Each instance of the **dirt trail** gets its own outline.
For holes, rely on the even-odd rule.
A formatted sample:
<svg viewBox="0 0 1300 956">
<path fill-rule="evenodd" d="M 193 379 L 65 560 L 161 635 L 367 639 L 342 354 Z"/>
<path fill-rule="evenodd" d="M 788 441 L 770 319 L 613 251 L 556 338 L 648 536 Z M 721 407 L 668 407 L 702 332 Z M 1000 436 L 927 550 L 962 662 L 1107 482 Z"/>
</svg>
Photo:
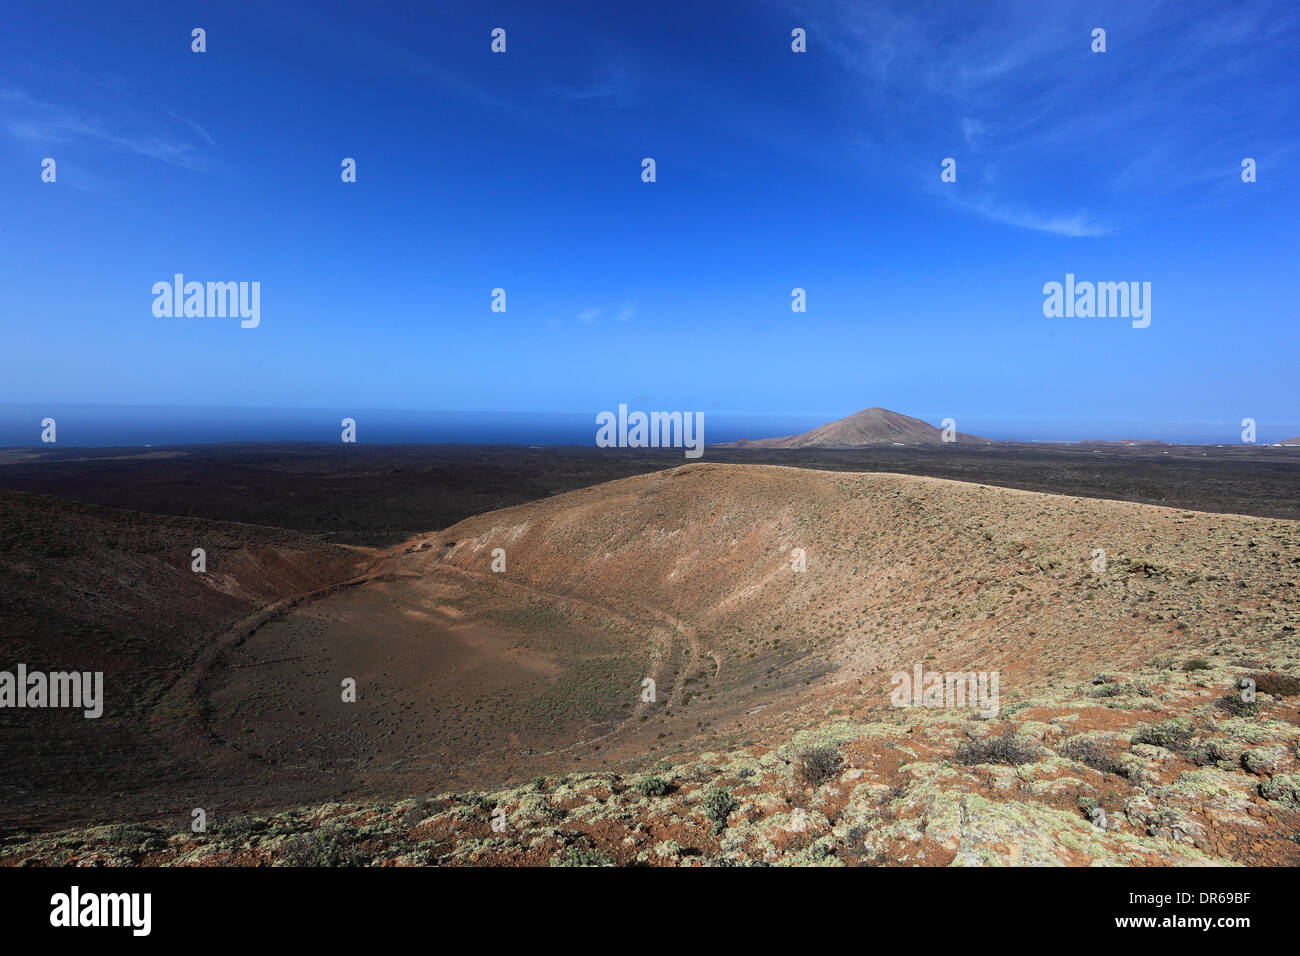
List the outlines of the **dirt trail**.
<svg viewBox="0 0 1300 956">
<path fill-rule="evenodd" d="M 651 620 L 660 619 L 654 626 L 654 652 L 649 675 L 659 687 L 671 672 L 675 636 L 684 639 L 690 652 L 690 663 L 680 670 L 664 706 L 670 706 L 681 699 L 684 680 L 693 668 L 700 655 L 698 635 L 694 627 L 664 612 L 658 612 L 635 604 L 635 609 Z M 617 620 L 630 625 L 645 624 L 644 620 L 629 617 L 604 604 L 598 604 L 491 573 L 473 571 L 455 565 L 439 563 L 430 568 L 430 572 L 489 583 L 507 592 L 520 592 L 555 605 L 567 614 L 580 611 Z M 555 755 L 633 736 L 637 720 L 652 710 L 646 701 L 639 701 L 635 710 L 612 731 L 559 748 L 541 752 L 541 756 Z M 488 758 L 466 762 L 465 766 L 488 763 Z"/>
<path fill-rule="evenodd" d="M 242 645 L 262 627 L 280 618 L 295 608 L 329 596 L 347 588 L 365 585 L 374 581 L 419 575 L 395 571 L 392 567 L 394 549 L 379 551 L 367 548 L 350 547 L 359 552 L 373 554 L 374 558 L 362 573 L 340 581 L 271 602 L 214 635 L 213 641 L 191 666 L 174 680 L 159 696 L 159 701 L 174 696 L 193 702 L 196 708 L 195 719 L 202 732 L 215 743 L 248 759 L 261 760 L 256 755 L 248 753 L 216 733 L 212 726 L 206 703 L 207 684 L 214 671 L 225 659 L 229 651 Z"/>
<path fill-rule="evenodd" d="M 373 556 L 365 570 L 346 579 L 271 602 L 214 635 L 210 645 L 186 672 L 179 676 L 159 697 L 194 701 L 194 720 L 203 735 L 216 745 L 240 757 L 263 765 L 265 759 L 217 733 L 207 701 L 213 682 L 231 652 L 247 643 L 260 629 L 294 611 L 348 589 L 404 579 L 424 579 L 428 574 L 470 580 L 496 588 L 521 602 L 542 601 L 567 616 L 578 614 L 613 621 L 632 629 L 649 626 L 653 652 L 646 671 L 660 687 L 675 674 L 666 701 L 660 691 L 659 706 L 671 707 L 681 702 L 686 678 L 695 670 L 702 655 L 712 657 L 715 676 L 722 668 L 718 655 L 703 651 L 696 628 L 675 616 L 634 603 L 635 618 L 604 603 L 595 603 L 499 575 L 474 571 L 436 561 L 421 572 L 404 569 L 404 558 L 433 556 L 426 545 L 435 537 L 424 533 L 383 550 L 355 547 L 350 549 Z M 548 757 L 636 736 L 637 720 L 653 710 L 651 703 L 639 701 L 635 709 L 613 730 L 555 749 L 539 751 L 533 756 Z M 501 760 L 496 754 L 460 761 L 463 767 L 485 766 Z M 684 666 L 675 666 L 682 643 L 688 656 Z"/>
</svg>

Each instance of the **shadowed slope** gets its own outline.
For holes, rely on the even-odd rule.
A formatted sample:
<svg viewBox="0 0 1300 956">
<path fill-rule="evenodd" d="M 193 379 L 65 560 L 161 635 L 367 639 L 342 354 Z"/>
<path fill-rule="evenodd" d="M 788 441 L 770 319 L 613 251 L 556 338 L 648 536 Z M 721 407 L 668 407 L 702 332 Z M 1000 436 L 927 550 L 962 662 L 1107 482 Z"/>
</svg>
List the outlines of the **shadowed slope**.
<svg viewBox="0 0 1300 956">
<path fill-rule="evenodd" d="M 370 553 L 326 544 L 297 533 L 249 525 L 153 515 L 75 503 L 39 495 L 0 491 L 0 669 L 11 671 L 21 662 L 31 671 L 104 671 L 104 714 L 97 719 L 85 719 L 79 710 L 0 710 L 6 740 L 0 756 L 0 802 L 13 820 L 19 811 L 39 819 L 46 801 L 82 804 L 152 787 L 163 767 L 179 769 L 165 743 L 145 726 L 162 708 L 175 716 L 170 728 L 179 740 L 188 734 L 185 713 L 192 717 L 195 701 L 165 699 L 176 679 L 223 630 L 273 601 L 326 586 L 357 574 L 371 558 Z M 194 548 L 206 550 L 207 572 L 191 571 Z"/>
</svg>

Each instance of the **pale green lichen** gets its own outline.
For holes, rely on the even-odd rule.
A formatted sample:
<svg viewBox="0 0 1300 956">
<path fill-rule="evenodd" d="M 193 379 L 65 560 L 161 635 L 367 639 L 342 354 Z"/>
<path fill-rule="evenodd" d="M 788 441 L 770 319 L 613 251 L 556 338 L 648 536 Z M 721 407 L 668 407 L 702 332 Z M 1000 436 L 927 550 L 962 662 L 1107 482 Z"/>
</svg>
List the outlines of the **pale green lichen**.
<svg viewBox="0 0 1300 956">
<path fill-rule="evenodd" d="M 1259 785 L 1259 794 L 1267 800 L 1280 803 L 1291 809 L 1300 810 L 1300 773 L 1276 774 Z"/>
</svg>

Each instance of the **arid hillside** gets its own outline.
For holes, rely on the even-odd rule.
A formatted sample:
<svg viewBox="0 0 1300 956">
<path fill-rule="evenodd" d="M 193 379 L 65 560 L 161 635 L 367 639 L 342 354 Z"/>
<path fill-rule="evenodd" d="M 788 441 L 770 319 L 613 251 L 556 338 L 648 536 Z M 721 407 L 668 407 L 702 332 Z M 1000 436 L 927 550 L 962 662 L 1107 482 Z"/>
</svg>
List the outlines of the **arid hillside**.
<svg viewBox="0 0 1300 956">
<path fill-rule="evenodd" d="M 21 662 L 31 671 L 103 671 L 104 714 L 88 720 L 77 710 L 0 710 L 6 740 L 0 754 L 0 804 L 14 817 L 42 819 L 52 803 L 65 807 L 51 818 L 64 818 L 68 808 L 152 791 L 159 769 L 179 770 L 175 752 L 163 738 L 150 734 L 147 723 L 161 711 L 193 712 L 195 703 L 177 688 L 177 681 L 229 629 L 243 619 L 259 620 L 278 602 L 358 575 L 374 556 L 368 552 L 325 544 L 298 533 L 249 525 L 153 515 L 76 503 L 40 495 L 0 491 L 0 668 L 11 671 Z M 196 547 L 205 551 L 206 572 L 192 571 Z"/>
<path fill-rule="evenodd" d="M 280 838 L 316 839 L 314 824 L 344 811 L 310 807 L 336 801 L 384 823 L 382 842 L 370 826 L 362 850 L 391 861 L 536 863 L 571 855 L 622 862 L 777 861 L 925 862 L 1000 859 L 1029 845 L 1048 862 L 1058 843 L 1042 827 L 1091 832 L 1087 812 L 1103 807 L 1110 818 L 1100 844 L 1054 861 L 1188 862 L 1253 854 L 1290 861 L 1300 823 L 1294 804 L 1296 639 L 1300 525 L 1285 520 L 1201 513 L 910 476 L 702 463 L 636 476 L 477 516 L 372 557 L 347 587 L 323 586 L 231 628 L 172 685 L 184 691 L 139 700 L 157 734 L 138 765 L 185 766 L 185 788 L 158 782 L 155 814 L 121 803 L 118 822 L 171 819 L 198 800 L 230 828 L 208 842 L 153 835 L 159 861 L 279 861 Z M 999 714 L 979 716 L 971 706 L 891 707 L 891 675 L 915 669 L 1000 674 Z M 817 821 L 816 837 L 771 840 L 797 806 Z M 1249 673 L 1272 688 L 1245 714 L 1230 700 Z M 68 859 L 60 849 L 14 836 L 10 858 Z M 505 806 L 517 836 L 494 843 L 487 813 Z M 928 846 L 922 822 L 942 808 L 953 828 Z M 821 771 L 804 767 L 808 747 L 832 747 Z M 340 702 L 339 678 L 356 679 L 357 702 Z M 372 803 L 442 793 L 433 803 Z M 710 793 L 721 782 L 737 806 Z"/>
<path fill-rule="evenodd" d="M 1300 573 L 1300 539 L 1295 522 L 1187 512 L 1121 502 L 1074 498 L 909 476 L 829 473 L 777 467 L 699 464 L 612 483 L 463 521 L 429 542 L 437 551 L 420 568 L 446 565 L 487 576 L 493 549 L 504 550 L 507 571 L 493 577 L 626 610 L 654 609 L 684 631 L 710 669 L 714 695 L 754 693 L 755 682 L 784 682 L 795 659 L 835 682 L 857 681 L 927 658 L 962 669 L 1002 668 L 1004 693 L 1067 673 L 1140 663 L 1166 651 L 1199 649 L 1215 637 L 1264 642 L 1297 617 L 1294 588 Z"/>
</svg>

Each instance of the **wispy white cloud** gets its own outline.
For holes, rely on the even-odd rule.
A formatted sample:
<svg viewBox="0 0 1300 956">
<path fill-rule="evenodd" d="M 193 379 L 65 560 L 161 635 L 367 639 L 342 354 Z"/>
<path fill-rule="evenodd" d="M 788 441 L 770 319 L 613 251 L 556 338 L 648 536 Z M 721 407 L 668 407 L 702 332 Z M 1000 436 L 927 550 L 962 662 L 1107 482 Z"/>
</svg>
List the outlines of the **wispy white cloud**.
<svg viewBox="0 0 1300 956">
<path fill-rule="evenodd" d="M 624 322 L 631 320 L 638 312 L 633 304 L 625 304 L 617 309 L 607 309 L 601 306 L 591 306 L 579 312 L 575 315 L 576 320 L 584 324 L 593 324 L 608 314 L 617 321 Z"/>
<path fill-rule="evenodd" d="M 1085 212 L 1063 215 L 1046 214 L 994 200 L 974 200 L 954 199 L 958 205 L 998 223 L 1054 235 L 1073 238 L 1102 236 L 1114 231 L 1111 227 L 1095 221 Z"/>
<path fill-rule="evenodd" d="M 194 120 L 181 116 L 169 109 L 165 110 L 172 119 L 185 125 L 199 134 L 211 146 L 216 148 L 217 144 L 215 140 L 203 126 Z"/>
<path fill-rule="evenodd" d="M 190 170 L 202 170 L 209 167 L 210 161 L 203 151 L 190 140 L 165 130 L 144 133 L 128 131 L 101 118 L 35 99 L 20 90 L 0 89 L 0 127 L 13 139 L 43 148 L 76 142 L 124 153 L 141 156 Z M 175 117 L 182 123 L 193 127 L 215 146 L 211 137 L 195 123 Z"/>
<path fill-rule="evenodd" d="M 983 121 L 964 116 L 961 121 L 961 128 L 964 142 L 969 148 L 978 151 L 984 148 L 987 144 L 988 129 Z"/>
<path fill-rule="evenodd" d="M 577 101 L 608 100 L 621 104 L 629 102 L 636 96 L 640 86 L 639 77 L 627 59 L 610 61 L 595 69 L 589 81 L 578 85 L 566 84 L 552 84 L 545 89 L 547 94 Z"/>
<path fill-rule="evenodd" d="M 1271 90 L 1262 110 L 1240 111 L 1238 97 L 1251 95 L 1264 62 L 1277 69 L 1300 20 L 1300 9 L 1284 0 L 1263 0 L 1249 9 L 1225 8 L 1211 0 L 1156 0 L 1147 4 L 1099 4 L 1077 0 L 1001 4 L 877 2 L 853 5 L 832 0 L 793 0 L 791 6 L 843 68 L 861 79 L 846 86 L 845 106 L 869 125 L 874 157 L 901 178 L 924 169 L 923 184 L 942 156 L 957 156 L 961 175 L 935 197 L 1008 225 L 1068 237 L 1098 236 L 1159 213 L 1170 204 L 1210 199 L 1216 183 L 1233 181 L 1219 144 L 1236 140 L 1258 153 L 1277 148 L 1293 104 Z M 1091 52 L 1091 29 L 1107 29 L 1107 53 Z"/>
</svg>

